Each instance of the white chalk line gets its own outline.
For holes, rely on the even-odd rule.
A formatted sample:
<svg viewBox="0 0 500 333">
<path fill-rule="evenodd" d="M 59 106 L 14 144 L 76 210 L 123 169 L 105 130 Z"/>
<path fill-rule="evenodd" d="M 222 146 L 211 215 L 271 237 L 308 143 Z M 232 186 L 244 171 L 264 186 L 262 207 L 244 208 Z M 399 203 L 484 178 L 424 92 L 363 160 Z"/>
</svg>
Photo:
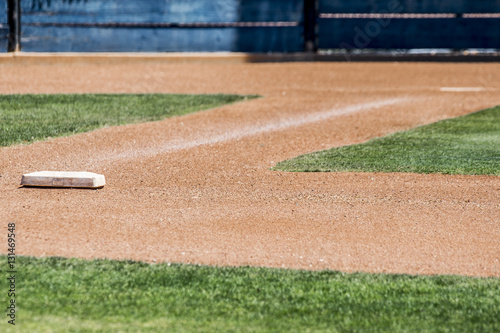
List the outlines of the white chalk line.
<svg viewBox="0 0 500 333">
<path fill-rule="evenodd" d="M 310 114 L 291 117 L 286 119 L 279 119 L 264 125 L 249 125 L 242 127 L 235 127 L 230 129 L 224 128 L 225 132 L 219 134 L 207 133 L 207 136 L 193 139 L 181 139 L 169 141 L 156 146 L 131 148 L 126 151 L 105 157 L 105 161 L 114 160 L 137 159 L 151 157 L 160 154 L 166 154 L 182 150 L 190 149 L 201 146 L 208 145 L 212 145 L 262 134 L 298 127 L 332 118 L 356 113 L 398 104 L 409 101 L 409 98 L 394 98 L 377 101 L 353 105 L 337 109 Z"/>
<path fill-rule="evenodd" d="M 440 90 L 442 92 L 478 92 L 487 91 L 491 91 L 493 90 L 482 87 L 441 87 Z"/>
</svg>

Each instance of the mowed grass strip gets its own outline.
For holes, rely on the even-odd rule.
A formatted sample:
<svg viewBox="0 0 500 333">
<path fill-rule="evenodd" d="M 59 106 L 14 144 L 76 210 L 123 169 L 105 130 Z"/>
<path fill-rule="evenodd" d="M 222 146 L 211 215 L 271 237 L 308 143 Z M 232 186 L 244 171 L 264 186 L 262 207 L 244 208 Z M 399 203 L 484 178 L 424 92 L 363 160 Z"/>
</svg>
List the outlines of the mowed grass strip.
<svg viewBox="0 0 500 333">
<path fill-rule="evenodd" d="M 225 95 L 218 94 L 212 95 L 147 94 L 75 94 L 33 95 L 0 95 L 0 146 L 8 146 L 13 144 L 28 143 L 53 137 L 65 136 L 90 131 L 102 127 L 159 120 L 169 117 L 183 115 L 194 112 L 214 108 L 222 105 L 257 97 L 255 96 Z"/>
<path fill-rule="evenodd" d="M 273 169 L 285 171 L 316 172 L 340 171 L 369 172 L 402 172 L 456 174 L 475 175 L 500 175 L 500 106 L 464 116 L 442 121 L 410 130 L 374 139 L 365 143 L 336 148 L 304 155 L 277 164 Z"/>
<path fill-rule="evenodd" d="M 350 274 L 328 271 L 319 272 L 258 268 L 221 268 L 187 265 L 150 264 L 137 262 L 100 260 L 88 261 L 73 259 L 16 257 L 16 297 L 17 315 L 15 328 L 8 324 L 5 316 L 2 332 L 111 332 L 321 332 L 500 332 L 500 278 L 476 278 L 453 276 L 419 276 L 372 274 Z M 8 275 L 0 280 L 0 288 L 3 292 L 3 305 L 7 306 Z M 6 263 L 8 258 L 1 256 L 0 260 Z"/>
</svg>

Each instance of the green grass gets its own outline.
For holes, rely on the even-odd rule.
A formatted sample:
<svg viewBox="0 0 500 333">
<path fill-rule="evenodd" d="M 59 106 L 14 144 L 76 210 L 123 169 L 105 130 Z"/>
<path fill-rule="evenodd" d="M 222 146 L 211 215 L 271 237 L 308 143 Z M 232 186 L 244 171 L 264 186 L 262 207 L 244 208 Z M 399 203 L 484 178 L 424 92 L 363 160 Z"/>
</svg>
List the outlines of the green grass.
<svg viewBox="0 0 500 333">
<path fill-rule="evenodd" d="M 99 260 L 87 261 L 74 259 L 17 257 L 16 294 L 17 314 L 16 327 L 10 327 L 4 314 L 1 332 L 264 332 L 500 332 L 500 278 L 476 278 L 453 276 L 422 276 L 367 274 L 350 274 L 328 271 L 318 272 L 256 268 L 220 268 L 186 265 L 149 264 L 136 262 Z M 0 283 L 2 306 L 8 306 L 7 287 L 6 256 L 0 256 L 4 269 Z"/>
<path fill-rule="evenodd" d="M 500 175 L 500 106 L 465 116 L 442 121 L 407 131 L 397 133 L 381 138 L 377 138 L 362 144 L 341 147 L 300 156 L 296 158 L 279 163 L 272 169 L 286 171 L 307 171 L 311 172 L 328 171 L 381 172 L 405 172 L 480 175 Z"/>
<path fill-rule="evenodd" d="M 158 120 L 169 117 L 182 115 L 256 97 L 256 96 L 222 95 L 189 95 L 167 94 L 63 94 L 59 95 L 0 95 L 0 146 L 8 146 L 13 144 L 28 143 L 53 137 L 65 136 L 90 131 L 101 127 Z"/>
</svg>

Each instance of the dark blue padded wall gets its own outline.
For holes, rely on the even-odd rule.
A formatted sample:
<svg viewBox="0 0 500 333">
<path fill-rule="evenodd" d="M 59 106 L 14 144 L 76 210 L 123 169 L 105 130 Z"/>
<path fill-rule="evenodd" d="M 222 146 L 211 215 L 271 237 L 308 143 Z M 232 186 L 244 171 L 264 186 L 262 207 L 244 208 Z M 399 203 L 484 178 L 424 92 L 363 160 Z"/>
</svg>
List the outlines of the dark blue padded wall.
<svg viewBox="0 0 500 333">
<path fill-rule="evenodd" d="M 320 0 L 319 5 L 318 32 L 318 46 L 322 49 L 335 49 L 340 48 L 355 49 L 359 48 L 388 49 L 438 48 L 462 49 L 473 48 L 500 49 L 500 0 L 456 0 L 452 1 L 426 0 L 352 0 L 348 1 L 334 0 Z"/>
<path fill-rule="evenodd" d="M 53 52 L 110 52 L 133 51 L 165 52 L 225 51 L 248 52 L 295 52 L 303 50 L 303 0 L 112 0 L 21 0 L 22 8 L 22 51 Z"/>
<path fill-rule="evenodd" d="M 9 30 L 7 22 L 7 0 L 0 0 L 0 53 L 7 52 L 8 36 Z"/>
<path fill-rule="evenodd" d="M 317 15 L 307 5 L 308 19 L 304 17 L 304 3 L 310 4 L 315 2 L 303 0 L 20 0 L 22 12 L 21 24 L 21 49 L 26 52 L 187 52 L 206 51 L 255 52 L 302 52 L 306 43 L 313 42 L 312 49 L 364 48 L 369 49 L 381 49 L 446 48 L 453 49 L 484 48 L 500 49 L 500 0 L 317 0 Z M 0 52 L 5 52 L 7 48 L 8 29 L 6 8 L 8 0 L 0 0 Z"/>
<path fill-rule="evenodd" d="M 500 0 L 351 0 L 347 1 L 343 0 L 319 0 L 319 13 L 367 13 L 389 11 L 396 9 L 401 8 L 400 12 L 405 13 L 489 13 L 498 12 L 500 4 Z"/>
</svg>

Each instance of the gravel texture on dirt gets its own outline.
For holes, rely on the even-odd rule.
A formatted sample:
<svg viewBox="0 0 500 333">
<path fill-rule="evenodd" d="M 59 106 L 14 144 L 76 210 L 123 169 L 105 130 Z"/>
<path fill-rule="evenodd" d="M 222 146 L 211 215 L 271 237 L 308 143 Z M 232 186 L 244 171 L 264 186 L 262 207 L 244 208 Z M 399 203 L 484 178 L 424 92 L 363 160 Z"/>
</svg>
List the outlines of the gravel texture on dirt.
<svg viewBox="0 0 500 333">
<path fill-rule="evenodd" d="M 474 276 L 500 276 L 500 177 L 373 173 L 288 173 L 268 170 L 278 162 L 308 152 L 361 142 L 376 137 L 480 110 L 500 104 L 500 64 L 374 63 L 292 63 L 270 64 L 141 62 L 139 58 L 132 62 L 101 64 L 97 61 L 23 63 L 14 61 L 0 62 L 0 93 L 220 93 L 259 94 L 264 97 L 198 113 L 157 122 L 108 128 L 74 136 L 0 149 L 0 216 L 7 235 L 7 223 L 15 221 L 17 228 L 16 250 L 19 255 L 128 259 L 156 262 L 179 262 L 212 265 L 246 265 L 305 269 L 422 274 L 456 274 Z M 106 176 L 107 185 L 101 190 L 19 188 L 22 174 L 46 170 L 95 172 Z"/>
</svg>

